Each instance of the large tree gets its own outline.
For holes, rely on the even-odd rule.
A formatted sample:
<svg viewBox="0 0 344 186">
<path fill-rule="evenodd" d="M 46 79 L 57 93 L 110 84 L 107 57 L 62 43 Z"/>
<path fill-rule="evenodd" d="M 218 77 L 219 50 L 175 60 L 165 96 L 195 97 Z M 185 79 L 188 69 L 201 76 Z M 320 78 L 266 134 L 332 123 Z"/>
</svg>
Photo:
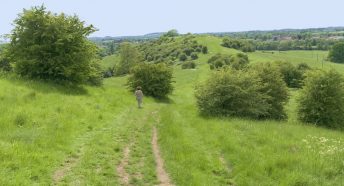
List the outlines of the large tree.
<svg viewBox="0 0 344 186">
<path fill-rule="evenodd" d="M 96 45 L 90 42 L 86 37 L 97 30 L 92 25 L 88 26 L 76 16 L 68 16 L 64 14 L 55 14 L 47 11 L 43 5 L 39 7 L 34 7 L 28 10 L 24 10 L 14 22 L 14 28 L 11 35 L 11 41 L 8 50 L 9 57 L 15 64 L 15 71 L 19 74 L 31 78 L 50 80 L 61 82 L 83 83 L 93 78 L 98 78 L 95 66 L 97 66 L 95 60 L 97 49 Z"/>
<path fill-rule="evenodd" d="M 119 49 L 120 56 L 120 60 L 117 71 L 118 75 L 128 74 L 129 73 L 131 68 L 132 68 L 136 65 L 142 60 L 143 60 L 141 55 L 139 51 L 133 44 L 126 42 L 125 42 L 120 45 L 120 51 Z"/>
</svg>

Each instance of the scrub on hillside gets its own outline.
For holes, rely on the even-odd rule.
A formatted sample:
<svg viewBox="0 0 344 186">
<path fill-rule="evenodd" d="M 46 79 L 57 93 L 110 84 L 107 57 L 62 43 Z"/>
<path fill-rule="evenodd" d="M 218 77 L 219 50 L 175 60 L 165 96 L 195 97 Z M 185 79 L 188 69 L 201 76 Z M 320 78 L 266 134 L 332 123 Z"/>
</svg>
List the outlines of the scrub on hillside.
<svg viewBox="0 0 344 186">
<path fill-rule="evenodd" d="M 143 93 L 141 89 L 141 87 L 137 87 L 137 88 L 135 92 L 136 99 L 138 103 L 138 108 L 142 108 Z"/>
</svg>

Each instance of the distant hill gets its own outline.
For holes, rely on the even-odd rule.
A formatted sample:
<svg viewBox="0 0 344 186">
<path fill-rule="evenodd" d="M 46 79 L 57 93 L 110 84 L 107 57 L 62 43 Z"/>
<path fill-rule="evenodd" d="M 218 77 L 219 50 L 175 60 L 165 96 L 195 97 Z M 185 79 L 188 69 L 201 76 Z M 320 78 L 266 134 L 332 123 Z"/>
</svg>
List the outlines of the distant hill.
<svg viewBox="0 0 344 186">
<path fill-rule="evenodd" d="M 309 33 L 316 36 L 330 37 L 337 36 L 344 36 L 344 27 L 327 27 L 323 28 L 318 28 L 296 29 L 289 29 L 267 30 L 254 30 L 250 31 L 230 32 L 217 32 L 197 33 L 194 34 L 201 35 L 206 34 L 210 35 L 219 36 L 226 36 L 246 38 L 251 38 L 253 39 L 263 35 L 276 36 L 281 37 L 294 36 L 300 34 L 304 34 Z M 164 32 L 157 32 L 155 33 L 151 33 L 143 35 L 135 36 L 122 36 L 114 37 L 110 36 L 102 37 L 89 37 L 90 40 L 95 42 L 114 41 L 119 41 L 117 42 L 126 41 L 137 41 L 152 40 L 156 39 L 166 33 Z"/>
<path fill-rule="evenodd" d="M 135 36 L 120 36 L 114 37 L 110 36 L 102 37 L 90 37 L 89 39 L 92 41 L 96 42 L 113 41 L 119 41 L 117 42 L 123 41 L 127 41 L 125 40 L 132 41 L 136 41 L 149 40 L 156 39 L 163 35 L 166 32 L 159 32 L 155 33 L 151 33 L 143 35 Z"/>
</svg>

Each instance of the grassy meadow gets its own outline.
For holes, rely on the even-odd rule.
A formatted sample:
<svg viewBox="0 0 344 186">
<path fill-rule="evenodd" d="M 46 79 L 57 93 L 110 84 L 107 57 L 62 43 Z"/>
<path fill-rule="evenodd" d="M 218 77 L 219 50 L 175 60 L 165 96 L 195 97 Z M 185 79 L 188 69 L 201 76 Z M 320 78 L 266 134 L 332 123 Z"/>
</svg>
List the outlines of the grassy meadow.
<svg viewBox="0 0 344 186">
<path fill-rule="evenodd" d="M 174 66 L 174 91 L 168 100 L 155 100 L 151 98 L 144 98 L 144 109 L 137 109 L 136 101 L 133 94 L 126 89 L 126 77 L 107 78 L 101 88 L 87 86 L 76 89 L 61 87 L 47 83 L 24 80 L 6 76 L 0 77 L 0 127 L 0 185 L 124 185 L 116 170 L 124 156 L 127 146 L 131 149 L 125 169 L 129 176 L 129 185 L 157 185 L 156 165 L 152 151 L 151 139 L 154 125 L 158 130 L 158 141 L 165 164 L 165 168 L 175 185 L 344 185 L 344 133 L 298 122 L 296 114 L 298 90 L 290 89 L 290 99 L 286 106 L 288 113 L 288 121 L 257 121 L 238 118 L 202 118 L 198 113 L 194 96 L 194 88 L 197 83 L 202 82 L 211 74 L 207 60 L 215 53 L 234 53 L 238 51 L 220 46 L 222 39 L 209 36 L 197 36 L 198 43 L 208 46 L 209 54 L 199 54 L 196 69 L 182 70 L 179 64 Z M 327 52 L 321 51 L 307 51 L 265 52 L 258 51 L 248 54 L 251 63 L 259 63 L 278 60 L 285 60 L 295 63 L 303 62 L 318 68 L 334 68 L 344 74 L 344 66 L 322 61 Z M 113 64 L 118 57 L 112 56 L 104 59 L 104 65 Z"/>
</svg>

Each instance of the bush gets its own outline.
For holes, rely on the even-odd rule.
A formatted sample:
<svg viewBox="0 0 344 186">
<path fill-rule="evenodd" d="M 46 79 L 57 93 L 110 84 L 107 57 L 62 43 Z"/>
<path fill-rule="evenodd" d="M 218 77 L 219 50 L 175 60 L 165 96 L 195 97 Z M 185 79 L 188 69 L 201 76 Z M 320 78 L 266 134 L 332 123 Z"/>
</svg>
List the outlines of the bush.
<svg viewBox="0 0 344 186">
<path fill-rule="evenodd" d="M 137 86 L 141 86 L 144 93 L 146 95 L 152 96 L 158 98 L 166 97 L 167 95 L 173 91 L 172 80 L 172 69 L 168 67 L 163 63 L 155 64 L 143 64 L 145 63 L 138 65 L 132 69 L 132 73 L 130 77 L 128 79 L 128 85 L 129 89 L 133 91 L 135 90 Z"/>
<path fill-rule="evenodd" d="M 275 63 L 278 67 L 283 76 L 283 78 L 286 83 L 288 87 L 293 88 L 301 88 L 303 84 L 304 77 L 304 73 L 311 68 L 306 64 L 299 64 L 297 67 L 292 64 L 293 63 L 287 62 L 283 62 L 279 61 Z"/>
<path fill-rule="evenodd" d="M 301 121 L 309 123 L 313 123 L 322 126 L 333 128 L 344 128 L 344 85 L 344 81 L 343 76 L 334 70 L 326 71 L 322 71 L 318 70 L 316 71 L 311 71 L 307 73 L 305 81 L 305 86 L 301 91 L 300 96 L 298 100 L 299 104 L 298 112 L 298 116 Z"/>
<path fill-rule="evenodd" d="M 39 79 L 50 80 L 57 82 L 68 82 L 76 84 L 86 83 L 96 74 L 93 61 L 97 56 L 97 48 L 95 44 L 88 40 L 87 36 L 97 30 L 92 26 L 85 26 L 84 22 L 79 20 L 78 16 L 67 16 L 64 14 L 54 14 L 45 10 L 45 7 L 35 7 L 29 10 L 24 10 L 14 22 L 14 28 L 10 37 L 11 42 L 8 48 L 9 59 L 15 62 L 15 72 L 22 76 Z"/>
<path fill-rule="evenodd" d="M 230 66 L 233 68 L 238 70 L 241 69 L 245 68 L 249 63 L 249 60 L 247 55 L 243 53 L 238 53 L 236 54 L 232 56 L 231 55 L 230 62 Z"/>
<path fill-rule="evenodd" d="M 103 83 L 103 74 L 101 66 L 99 65 L 99 61 L 93 61 L 90 66 L 91 66 L 91 67 L 88 77 L 87 82 L 89 85 L 98 86 L 102 85 Z"/>
<path fill-rule="evenodd" d="M 179 56 L 179 60 L 182 61 L 186 61 L 187 59 L 187 55 L 183 53 Z"/>
<path fill-rule="evenodd" d="M 279 71 L 271 64 L 267 63 L 267 64 L 254 66 L 247 70 L 223 69 L 217 71 L 203 84 L 196 87 L 195 95 L 197 100 L 197 104 L 201 114 L 212 116 L 227 116 L 246 117 L 258 119 L 265 119 L 269 118 L 274 119 L 280 119 L 287 118 L 284 109 L 284 105 L 288 99 L 287 88 Z"/>
<path fill-rule="evenodd" d="M 308 71 L 306 70 L 311 70 L 311 68 L 308 64 L 304 63 L 299 63 L 296 68 L 301 71 L 304 72 Z"/>
<path fill-rule="evenodd" d="M 197 104 L 200 112 L 204 115 L 217 116 L 232 116 L 245 117 L 258 118 L 262 115 L 266 113 L 266 104 L 264 100 L 264 95 L 259 92 L 261 84 L 257 74 L 249 74 L 243 71 L 229 70 L 222 69 L 222 70 L 217 71 L 212 75 L 208 81 L 203 84 L 196 87 L 195 95 L 197 100 Z"/>
<path fill-rule="evenodd" d="M 103 76 L 104 78 L 108 78 L 112 77 L 116 75 L 116 69 L 114 65 L 113 67 L 109 67 L 105 70 L 103 72 Z"/>
<path fill-rule="evenodd" d="M 209 65 L 210 63 L 210 68 L 213 69 L 217 69 L 225 66 L 229 66 L 235 69 L 242 69 L 246 67 L 249 62 L 248 59 L 247 55 L 242 53 L 239 53 L 232 55 L 223 54 L 217 53 L 208 60 Z"/>
<path fill-rule="evenodd" d="M 191 59 L 194 60 L 198 59 L 198 57 L 197 53 L 193 52 L 192 54 L 191 52 Z"/>
<path fill-rule="evenodd" d="M 190 48 L 186 48 L 182 51 L 188 56 L 192 55 L 190 54 L 194 52 L 194 49 Z"/>
<path fill-rule="evenodd" d="M 261 93 L 265 94 L 266 101 L 269 106 L 266 113 L 260 117 L 264 118 L 283 119 L 288 118 L 284 110 L 284 106 L 288 99 L 288 91 L 286 83 L 283 80 L 282 75 L 277 67 L 269 63 L 265 63 L 261 64 L 257 64 L 251 67 L 250 70 L 252 74 L 257 73 L 263 84 L 260 89 Z"/>
<path fill-rule="evenodd" d="M 2 57 L 0 55 L 0 71 L 4 71 L 7 72 L 12 71 L 12 67 L 10 63 L 8 58 Z"/>
<path fill-rule="evenodd" d="M 183 62 L 181 68 L 184 69 L 195 69 L 196 67 L 196 63 L 193 61 L 189 61 L 187 62 Z"/>
<path fill-rule="evenodd" d="M 207 46 L 203 46 L 202 48 L 202 52 L 203 54 L 207 54 L 208 53 L 208 49 Z"/>
<path fill-rule="evenodd" d="M 331 48 L 331 49 L 328 56 L 329 60 L 337 63 L 344 63 L 344 42 L 340 42 L 336 44 Z"/>
</svg>

